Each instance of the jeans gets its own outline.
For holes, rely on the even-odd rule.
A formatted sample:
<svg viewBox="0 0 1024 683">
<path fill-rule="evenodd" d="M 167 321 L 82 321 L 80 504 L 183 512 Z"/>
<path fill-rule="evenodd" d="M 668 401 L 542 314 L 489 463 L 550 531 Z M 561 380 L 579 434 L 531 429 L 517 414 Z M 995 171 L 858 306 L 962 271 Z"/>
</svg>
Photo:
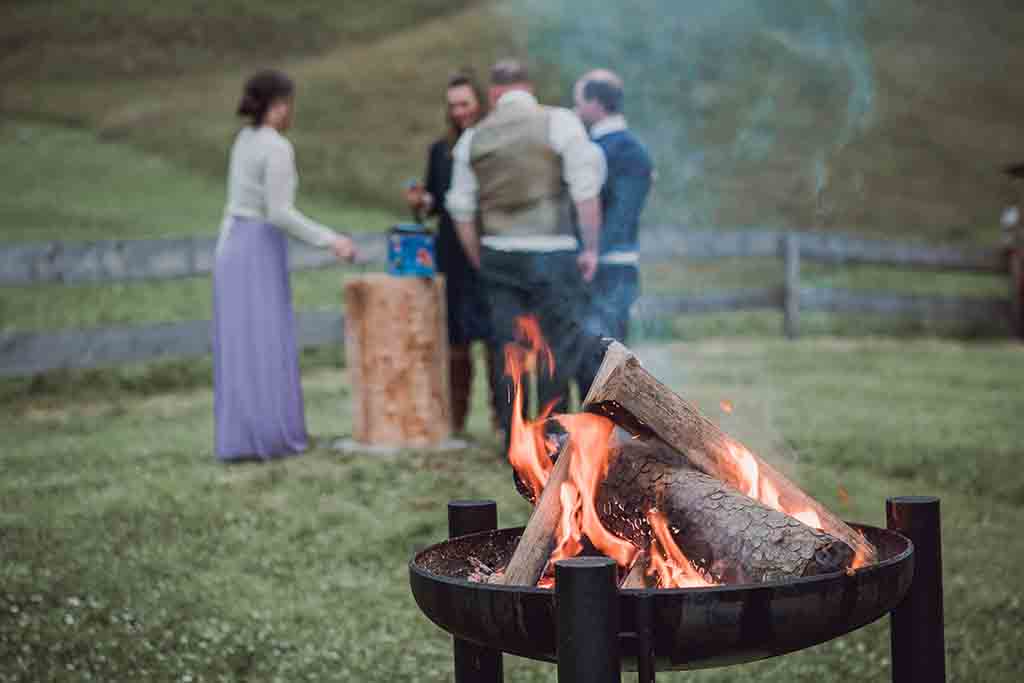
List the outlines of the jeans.
<svg viewBox="0 0 1024 683">
<path fill-rule="evenodd" d="M 610 337 L 624 343 L 627 339 L 630 314 L 630 309 L 637 299 L 639 292 L 639 278 L 638 269 L 634 265 L 601 264 L 591 284 L 591 304 L 585 320 L 585 325 L 588 332 L 601 336 Z"/>
</svg>

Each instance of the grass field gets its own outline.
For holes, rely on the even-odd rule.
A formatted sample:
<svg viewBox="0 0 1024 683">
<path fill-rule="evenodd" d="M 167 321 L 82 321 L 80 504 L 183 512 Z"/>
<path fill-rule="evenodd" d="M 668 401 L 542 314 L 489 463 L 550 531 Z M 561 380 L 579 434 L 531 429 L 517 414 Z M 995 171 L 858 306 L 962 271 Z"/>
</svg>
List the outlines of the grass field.
<svg viewBox="0 0 1024 683">
<path fill-rule="evenodd" d="M 486 432 L 480 383 L 470 430 L 476 444 L 464 453 L 439 455 L 410 452 L 392 458 L 337 454 L 326 446 L 350 428 L 348 385 L 341 370 L 322 367 L 306 373 L 307 416 L 318 446 L 302 457 L 264 465 L 219 466 L 211 456 L 211 398 L 208 386 L 156 394 L 95 386 L 77 395 L 55 392 L 5 394 L 0 415 L 0 661 L 0 681 L 152 680 L 157 681 L 450 681 L 450 640 L 418 614 L 407 587 L 406 564 L 414 549 L 445 537 L 445 501 L 460 496 L 498 499 L 501 526 L 520 524 L 529 514 Z M 1016 587 L 1024 546 L 1020 532 L 1024 499 L 1020 416 L 1024 413 L 1024 353 L 1019 345 L 873 339 L 781 341 L 752 339 L 641 346 L 638 351 L 650 369 L 848 519 L 884 525 L 884 499 L 890 495 L 929 494 L 942 496 L 948 665 L 951 681 L 1019 681 L 1024 612 Z M 888 677 L 888 632 L 883 621 L 850 636 L 789 656 L 734 669 L 659 676 L 659 680 L 878 681 Z M 553 681 L 554 668 L 506 657 L 506 681 Z M 736 405 L 732 416 L 718 410 L 723 397 Z M 838 486 L 850 491 L 850 500 L 840 500 Z"/>
</svg>

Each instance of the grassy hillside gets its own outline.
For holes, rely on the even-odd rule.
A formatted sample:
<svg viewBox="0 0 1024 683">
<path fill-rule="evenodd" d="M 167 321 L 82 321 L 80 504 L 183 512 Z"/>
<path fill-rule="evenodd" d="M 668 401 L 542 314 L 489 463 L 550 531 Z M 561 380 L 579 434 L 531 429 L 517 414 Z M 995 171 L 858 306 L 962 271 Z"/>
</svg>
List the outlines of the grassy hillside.
<svg viewBox="0 0 1024 683">
<path fill-rule="evenodd" d="M 651 148 L 661 171 L 648 219 L 704 225 L 791 224 L 878 233 L 931 235 L 937 238 L 994 241 L 999 210 L 1015 196 L 996 168 L 1024 155 L 1023 93 L 1009 78 L 1024 62 L 1024 22 L 1017 6 L 995 0 L 939 7 L 915 0 L 856 2 L 804 0 L 800 3 L 656 1 L 640 6 L 614 6 L 600 0 L 400 1 L 375 4 L 305 0 L 285 5 L 241 0 L 117 3 L 110 0 L 78 0 L 56 4 L 40 0 L 3 4 L 0 19 L 0 116 L 76 126 L 102 141 L 127 145 L 201 179 L 221 188 L 226 150 L 238 122 L 232 113 L 244 76 L 261 65 L 278 65 L 293 73 L 299 84 L 299 112 L 294 132 L 305 198 L 330 212 L 363 205 L 400 213 L 399 188 L 404 179 L 422 172 L 424 147 L 442 129 L 441 88 L 448 71 L 464 63 L 484 70 L 499 54 L 529 54 L 546 100 L 566 102 L 571 80 L 585 67 L 606 63 L 628 76 L 630 117 Z M 109 169 L 110 187 L 131 186 L 138 165 L 124 158 Z M 32 211 L 10 195 L 0 200 L 3 215 Z M 187 232 L 194 212 L 163 214 Z M 0 237 L 20 239 L 19 229 L 4 220 Z"/>
<path fill-rule="evenodd" d="M 193 20 L 195 24 L 234 26 L 232 30 L 256 34 L 261 22 L 271 22 L 277 35 L 266 51 L 218 43 L 225 54 L 207 55 L 204 41 L 220 40 L 215 34 L 190 43 L 154 34 L 149 45 L 136 54 L 137 30 L 162 24 L 161 13 L 140 18 L 120 12 L 113 3 L 92 2 L 95 25 L 117 25 L 103 51 L 96 48 L 72 74 L 43 61 L 33 69 L 21 69 L 37 52 L 67 36 L 72 45 L 86 44 L 90 34 L 65 16 L 37 12 L 33 19 L 45 27 L 46 43 L 25 45 L 0 61 L 0 72 L 8 81 L 0 90 L 0 111 L 23 118 L 55 121 L 93 131 L 102 141 L 126 143 L 222 185 L 228 144 L 239 124 L 233 113 L 246 74 L 268 63 L 286 69 L 298 82 L 298 110 L 293 133 L 302 182 L 302 198 L 312 198 L 327 206 L 377 206 L 398 211 L 402 180 L 423 173 L 426 146 L 443 131 L 443 83 L 451 69 L 467 63 L 482 70 L 498 56 L 518 49 L 484 8 L 448 15 L 459 3 L 445 3 L 444 12 L 428 3 L 397 3 L 369 11 L 363 4 L 307 3 L 294 14 L 305 20 L 276 23 L 281 10 L 271 3 L 250 5 L 236 26 L 232 3 L 217 3 Z M 123 71 L 114 54 L 132 54 L 154 67 L 143 75 Z M 165 20 L 171 24 L 189 15 L 179 7 Z M 124 178 L 135 172 L 133 164 L 125 159 Z M 331 40 L 316 38 L 332 27 Z M 285 42 L 300 49 L 275 48 Z"/>
<path fill-rule="evenodd" d="M 0 239 L 9 241 L 155 238 L 186 234 L 216 234 L 224 204 L 224 180 L 205 174 L 197 173 L 172 158 L 139 148 L 126 142 L 105 140 L 93 130 L 22 120 L 0 122 L 0 158 L 17 162 L 0 165 L 0 183 L 6 190 L 0 202 Z M 297 204 L 317 220 L 351 230 L 381 230 L 394 216 L 385 210 L 366 209 L 303 192 Z"/>
</svg>

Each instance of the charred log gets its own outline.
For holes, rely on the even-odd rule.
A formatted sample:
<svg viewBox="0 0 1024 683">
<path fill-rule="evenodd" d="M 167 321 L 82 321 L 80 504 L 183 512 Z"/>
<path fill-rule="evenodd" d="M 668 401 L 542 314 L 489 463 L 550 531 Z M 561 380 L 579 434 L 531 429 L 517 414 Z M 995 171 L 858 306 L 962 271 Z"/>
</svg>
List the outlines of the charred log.
<svg viewBox="0 0 1024 683">
<path fill-rule="evenodd" d="M 743 491 L 743 484 L 735 458 L 738 452 L 750 456 L 757 464 L 760 480 L 771 484 L 783 509 L 814 511 L 823 529 L 852 548 L 866 561 L 873 561 L 877 554 L 873 546 L 839 518 L 772 467 L 723 432 L 692 405 L 673 392 L 646 371 L 629 349 L 615 341 L 609 346 L 597 375 L 584 402 L 585 409 L 607 415 L 618 424 L 632 431 L 647 430 L 654 433 L 678 455 L 684 456 L 694 468 L 713 478 Z"/>
<path fill-rule="evenodd" d="M 769 581 L 841 571 L 850 566 L 854 553 L 848 544 L 758 502 L 680 461 L 678 453 L 656 439 L 630 441 L 621 444 L 610 465 L 607 477 L 599 490 L 598 511 L 606 528 L 640 547 L 648 548 L 653 534 L 646 520 L 648 511 L 656 509 L 666 518 L 675 543 L 703 574 L 721 583 L 745 583 Z"/>
</svg>

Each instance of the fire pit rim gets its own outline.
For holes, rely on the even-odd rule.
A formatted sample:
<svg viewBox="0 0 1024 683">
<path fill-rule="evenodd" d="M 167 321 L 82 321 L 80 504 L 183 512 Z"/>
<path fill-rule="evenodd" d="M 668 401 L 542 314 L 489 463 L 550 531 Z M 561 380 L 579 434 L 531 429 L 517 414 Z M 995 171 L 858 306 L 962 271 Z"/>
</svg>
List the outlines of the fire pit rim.
<svg viewBox="0 0 1024 683">
<path fill-rule="evenodd" d="M 459 586 L 470 586 L 476 589 L 493 590 L 499 592 L 528 593 L 554 595 L 554 589 L 532 586 L 494 584 L 472 581 L 432 572 L 418 565 L 417 560 L 424 554 L 438 547 L 459 539 L 488 536 L 500 532 L 521 534 L 525 529 L 525 525 L 484 531 L 449 538 L 430 545 L 416 552 L 409 562 L 409 570 L 432 580 Z M 752 583 L 738 583 L 699 587 L 677 588 L 618 588 L 619 593 L 633 596 L 655 593 L 661 595 L 684 594 L 689 595 L 723 593 L 740 589 L 749 590 L 753 588 L 784 588 L 826 581 L 848 574 L 846 570 L 811 576 Z M 903 551 L 885 559 L 855 570 L 853 575 L 862 575 L 879 571 L 906 560 L 914 551 L 913 542 L 903 534 L 892 530 L 884 529 L 888 533 L 899 537 L 907 544 Z M 853 522 L 846 522 L 855 529 L 882 529 L 870 525 Z"/>
</svg>

